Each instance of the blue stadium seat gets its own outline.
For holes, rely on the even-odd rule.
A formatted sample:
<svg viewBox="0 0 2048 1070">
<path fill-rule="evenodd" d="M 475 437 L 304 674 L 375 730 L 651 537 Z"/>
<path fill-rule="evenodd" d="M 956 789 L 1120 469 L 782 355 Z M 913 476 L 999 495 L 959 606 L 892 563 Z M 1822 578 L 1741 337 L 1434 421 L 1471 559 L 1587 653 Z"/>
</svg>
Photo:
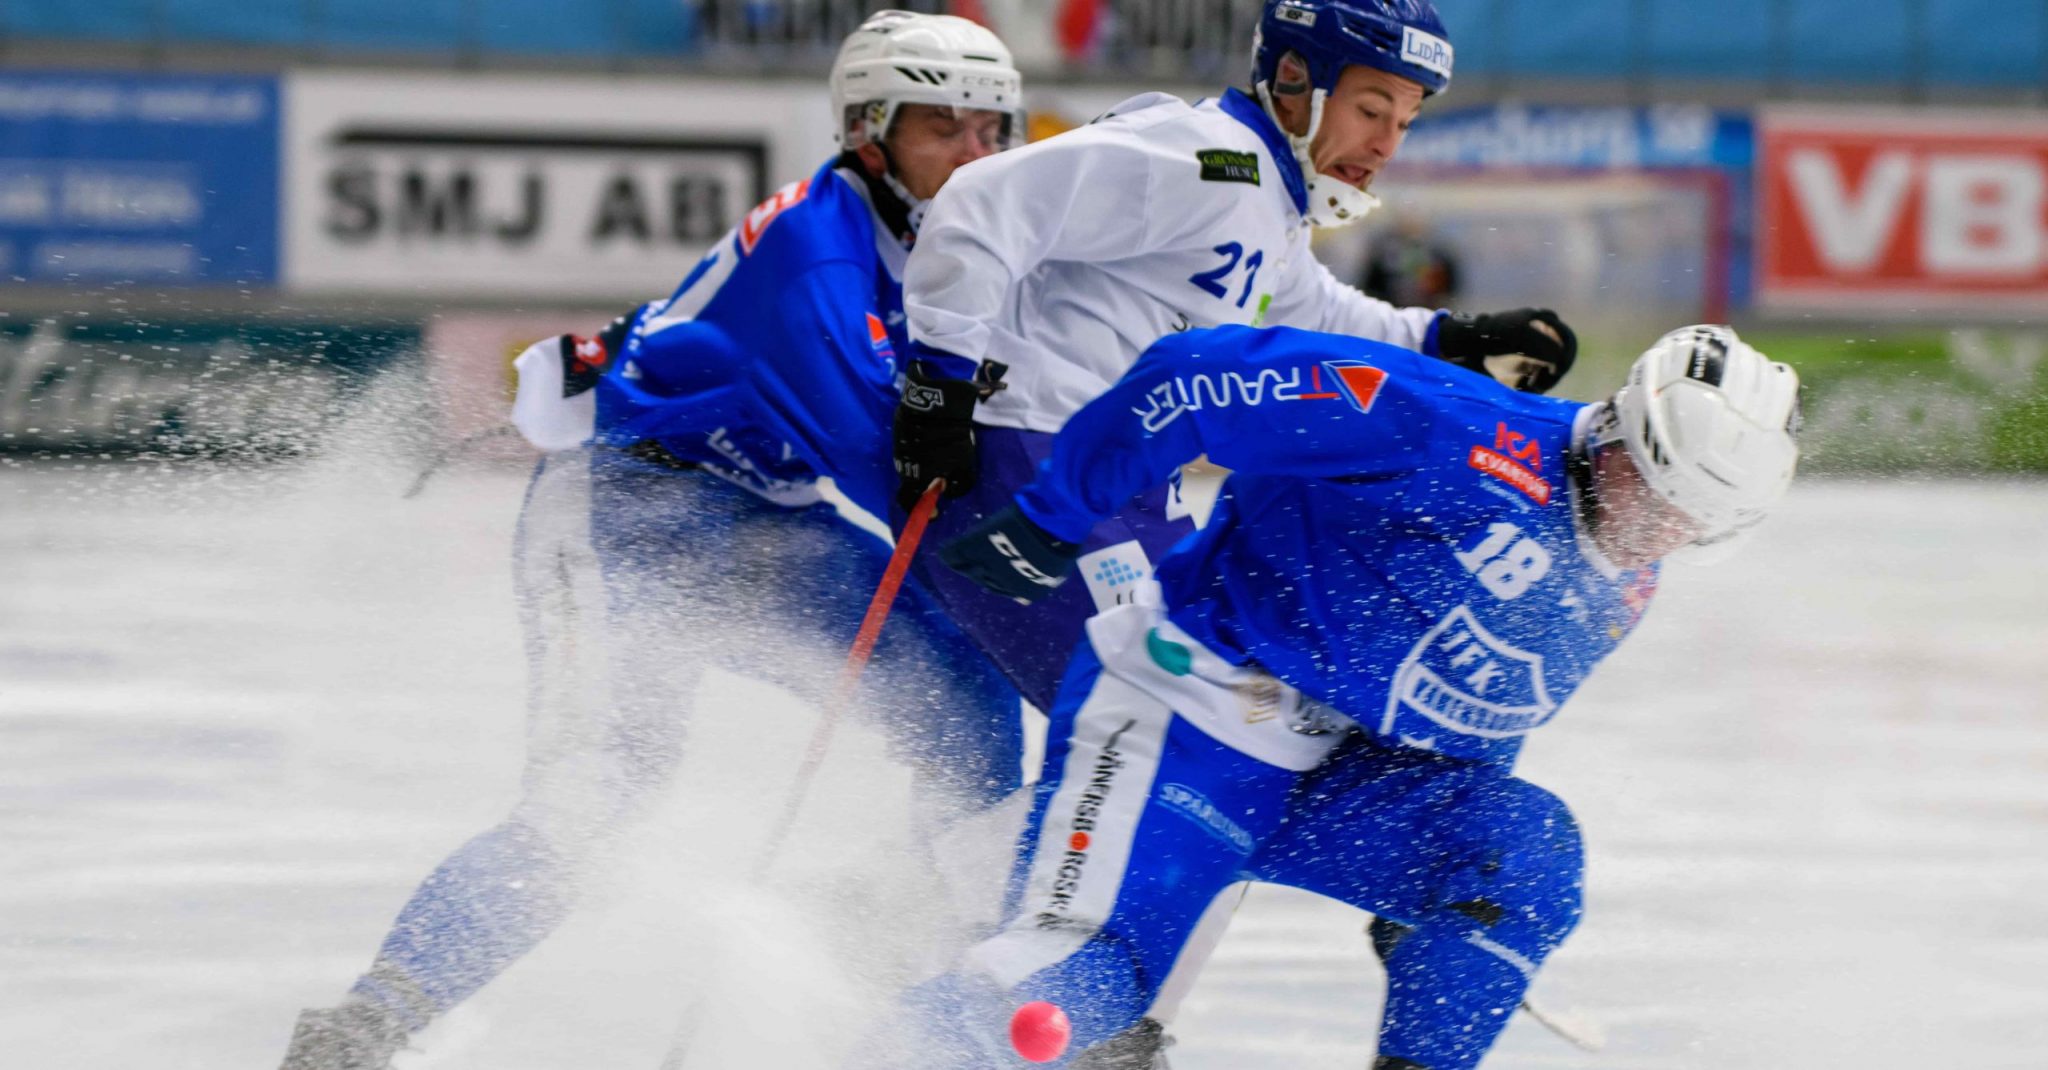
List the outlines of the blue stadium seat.
<svg viewBox="0 0 2048 1070">
<path fill-rule="evenodd" d="M 1974 86 L 2048 87 L 2048 5 L 2016 3 L 2012 0 L 1941 0 L 1928 4 L 1927 59 L 1926 77 L 1930 83 Z"/>
<path fill-rule="evenodd" d="M 1909 0 L 1786 0 L 1790 5 L 1786 22 L 1785 73 L 1792 82 L 1880 83 L 1891 84 L 1905 80 L 1908 72 L 1911 39 L 1907 15 Z"/>
<path fill-rule="evenodd" d="M 345 4 L 322 4 L 307 34 L 312 45 L 334 51 L 429 52 L 459 53 L 465 45 L 470 28 L 464 21 L 466 3 L 461 0 L 354 0 Z M 490 7 L 488 2 L 476 6 Z M 572 6 L 569 0 L 562 6 Z"/>
<path fill-rule="evenodd" d="M 0 21 L 9 36 L 31 36 L 145 42 L 156 35 L 154 4 L 149 0 L 105 0 L 101 2 L 74 4 L 8 4 L 0 10 Z"/>
<path fill-rule="evenodd" d="M 480 27 L 480 47 L 487 52 L 544 55 L 678 55 L 688 45 L 690 20 L 687 5 L 676 0 L 587 0 L 581 3 L 564 3 L 559 0 L 489 0 Z"/>
<path fill-rule="evenodd" d="M 1705 81 L 1760 80 L 1768 76 L 1770 60 L 1768 38 L 1773 0 L 1722 0 L 1709 4 L 1691 0 L 1648 0 L 1647 73 L 1652 78 Z"/>
<path fill-rule="evenodd" d="M 308 44 L 307 35 L 313 25 L 308 19 L 307 5 L 291 3 L 224 3 L 219 0 L 155 0 L 162 18 L 162 34 L 165 40 L 233 44 L 301 47 Z"/>
<path fill-rule="evenodd" d="M 1907 86 L 1916 83 L 2037 89 L 2048 83 L 2048 7 L 2016 0 L 1439 0 L 1457 46 L 1461 77 L 1696 80 Z M 179 43 L 217 43 L 315 49 L 344 56 L 351 51 L 585 57 L 687 56 L 696 33 L 692 0 L 275 0 L 95 0 L 90 4 L 0 3 L 0 34 L 13 37 Z"/>
<path fill-rule="evenodd" d="M 1497 43 L 1493 60 L 1504 71 L 1515 74 L 1581 79 L 1616 77 L 1627 69 L 1628 27 L 1626 4 L 1617 0 L 1577 3 L 1516 1 L 1504 4 L 1498 22 L 1479 32 L 1493 34 Z"/>
</svg>

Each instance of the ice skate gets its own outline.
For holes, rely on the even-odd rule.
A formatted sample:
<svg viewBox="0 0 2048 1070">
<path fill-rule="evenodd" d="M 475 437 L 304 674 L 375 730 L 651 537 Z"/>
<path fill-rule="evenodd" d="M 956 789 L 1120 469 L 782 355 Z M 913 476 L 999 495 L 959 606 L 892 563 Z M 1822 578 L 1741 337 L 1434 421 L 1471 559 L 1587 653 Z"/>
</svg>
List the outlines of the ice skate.
<svg viewBox="0 0 2048 1070">
<path fill-rule="evenodd" d="M 1164 1033 L 1164 1026 L 1155 1019 L 1145 1018 L 1131 1028 L 1086 1050 L 1074 1058 L 1069 1070 L 1170 1070 L 1164 1051 L 1174 1041 Z"/>
<path fill-rule="evenodd" d="M 297 1020 L 290 1046 L 279 1070 L 389 1070 L 393 1057 L 404 1045 L 408 1033 L 386 1010 L 368 1001 L 352 997 L 336 1007 L 306 1009 Z"/>
</svg>

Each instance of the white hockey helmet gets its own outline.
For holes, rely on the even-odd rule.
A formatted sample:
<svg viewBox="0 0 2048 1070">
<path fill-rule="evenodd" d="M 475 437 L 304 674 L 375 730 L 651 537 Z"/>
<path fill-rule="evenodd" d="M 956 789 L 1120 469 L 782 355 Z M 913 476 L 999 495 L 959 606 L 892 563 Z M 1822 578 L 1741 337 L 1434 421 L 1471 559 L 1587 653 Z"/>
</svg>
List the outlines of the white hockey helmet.
<svg viewBox="0 0 2048 1070">
<path fill-rule="evenodd" d="M 1010 148 L 1021 141 L 1024 131 L 1022 79 L 1006 46 L 991 30 L 957 16 L 886 10 L 871 15 L 842 45 L 830 74 L 831 101 L 837 123 L 836 136 L 847 149 L 882 140 L 902 104 L 914 103 L 999 112 L 1005 117 L 1001 148 Z"/>
<path fill-rule="evenodd" d="M 1798 375 L 1789 365 L 1768 359 L 1724 325 L 1696 325 L 1669 332 L 1636 360 L 1623 387 L 1614 395 L 1607 439 L 1623 443 L 1648 487 L 1701 525 L 1700 546 L 1725 541 L 1759 522 L 1789 487 L 1799 456 L 1798 435 L 1801 421 Z"/>
</svg>

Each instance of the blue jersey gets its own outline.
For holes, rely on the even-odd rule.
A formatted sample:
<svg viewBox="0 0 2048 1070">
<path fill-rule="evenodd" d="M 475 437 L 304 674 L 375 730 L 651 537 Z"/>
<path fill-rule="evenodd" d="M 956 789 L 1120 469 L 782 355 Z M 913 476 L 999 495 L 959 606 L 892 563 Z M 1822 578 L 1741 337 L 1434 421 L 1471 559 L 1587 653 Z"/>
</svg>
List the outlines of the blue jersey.
<svg viewBox="0 0 2048 1070">
<path fill-rule="evenodd" d="M 784 187 L 717 243 L 668 299 L 637 309 L 624 343 L 597 383 L 596 440 L 623 448 L 651 439 L 676 457 L 716 471 L 774 500 L 804 501 L 818 477 L 829 475 L 852 502 L 885 519 L 894 490 L 889 437 L 897 391 L 896 347 L 903 345 L 899 254 L 895 265 L 883 262 L 894 239 L 884 234 L 879 244 L 872 209 L 852 178 L 828 163 L 808 179 Z"/>
<path fill-rule="evenodd" d="M 1017 495 L 1024 514 L 1059 538 L 1076 541 L 1130 497 L 1202 454 L 1232 471 L 1208 525 L 1176 546 L 1156 569 L 1173 622 L 1227 660 L 1258 666 L 1354 718 L 1388 743 L 1511 765 L 1527 732 L 1543 723 L 1634 626 L 1655 587 L 1656 569 L 1619 572 L 1593 549 L 1577 518 L 1581 498 L 1566 470 L 1590 406 L 1512 391 L 1479 374 L 1384 343 L 1294 330 L 1227 327 L 1172 335 L 1156 343 L 1113 388 L 1070 420 L 1035 482 Z"/>
</svg>

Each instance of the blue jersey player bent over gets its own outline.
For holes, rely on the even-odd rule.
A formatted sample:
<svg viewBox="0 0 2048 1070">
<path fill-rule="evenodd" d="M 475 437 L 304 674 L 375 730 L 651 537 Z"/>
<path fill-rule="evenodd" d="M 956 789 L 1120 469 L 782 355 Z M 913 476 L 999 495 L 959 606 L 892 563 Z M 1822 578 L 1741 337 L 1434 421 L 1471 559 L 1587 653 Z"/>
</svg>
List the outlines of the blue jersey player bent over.
<svg viewBox="0 0 2048 1070">
<path fill-rule="evenodd" d="M 1657 583 L 1657 559 L 1688 543 L 1729 540 L 1757 522 L 1788 485 L 1797 459 L 1797 376 L 1718 327 L 1692 327 L 1659 339 L 1609 401 L 1591 405 L 1515 393 L 1481 376 L 1382 343 L 1281 329 L 1195 331 L 1159 341 L 1111 390 L 1074 416 L 1015 505 L 943 549 L 946 561 L 994 591 L 1028 601 L 1060 584 L 1084 535 L 1131 494 L 1203 452 L 1231 470 L 1209 525 L 1174 548 L 1158 568 L 1164 605 L 1123 605 L 1093 618 L 1054 706 L 1053 737 L 1013 886 L 1012 920 L 912 1003 L 950 1065 L 1018 1065 L 997 1038 L 1011 1010 L 1034 1000 L 1065 1008 L 1078 1046 L 1124 1031 L 1145 1012 L 1210 900 L 1240 879 L 1285 883 L 1341 899 L 1403 927 L 1382 930 L 1388 991 L 1379 1040 L 1379 1070 L 1464 1070 L 1479 1064 L 1545 959 L 1575 926 L 1581 907 L 1581 836 L 1565 803 L 1511 773 L 1519 749 L 1634 627 Z"/>
<path fill-rule="evenodd" d="M 545 937 L 565 917 L 599 854 L 666 784 L 679 759 L 693 694 L 706 668 L 719 666 L 821 699 L 852 640 L 889 555 L 882 524 L 894 486 L 888 443 L 902 336 L 899 279 L 926 202 L 959 166 L 1008 146 L 1021 131 L 1020 78 L 993 33 L 959 18 L 883 11 L 849 37 L 833 69 L 832 95 L 847 150 L 807 179 L 783 188 L 719 241 L 668 299 L 640 307 L 595 337 L 548 339 L 521 356 L 514 422 L 546 455 L 527 493 L 514 558 L 531 671 L 528 760 L 520 799 L 505 820 L 460 847 L 429 876 L 403 908 L 373 963 L 340 1006 L 305 1012 L 284 1062 L 286 1070 L 380 1070 L 407 1038 L 483 986 Z M 1021 733 L 1016 695 L 980 653 L 914 592 L 907 592 L 873 654 L 869 694 L 900 700 L 880 711 L 936 813 L 994 802 L 1020 783 Z M 867 514 L 872 535 L 841 518 Z"/>
</svg>

